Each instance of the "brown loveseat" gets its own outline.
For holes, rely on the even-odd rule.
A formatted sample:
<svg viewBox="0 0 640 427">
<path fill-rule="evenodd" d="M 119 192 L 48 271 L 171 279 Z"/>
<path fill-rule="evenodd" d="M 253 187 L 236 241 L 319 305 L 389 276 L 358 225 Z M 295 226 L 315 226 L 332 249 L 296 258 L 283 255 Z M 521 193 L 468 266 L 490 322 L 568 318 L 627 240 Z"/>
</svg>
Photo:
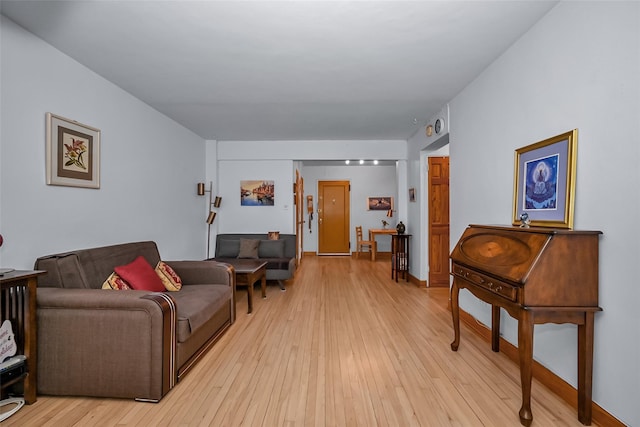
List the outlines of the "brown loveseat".
<svg viewBox="0 0 640 427">
<path fill-rule="evenodd" d="M 195 363 L 234 321 L 233 288 L 235 277 L 230 265 L 209 261 L 165 261 L 182 280 L 182 289 L 176 292 L 153 292 L 141 290 L 105 290 L 100 288 L 117 266 L 128 264 L 141 255 L 154 267 L 160 259 L 156 243 L 147 241 L 80 250 L 41 257 L 36 260 L 35 269 L 48 271 L 38 279 L 37 308 L 38 340 L 38 361 L 37 390 L 39 394 L 129 398 L 147 401 L 159 401 Z"/>
</svg>

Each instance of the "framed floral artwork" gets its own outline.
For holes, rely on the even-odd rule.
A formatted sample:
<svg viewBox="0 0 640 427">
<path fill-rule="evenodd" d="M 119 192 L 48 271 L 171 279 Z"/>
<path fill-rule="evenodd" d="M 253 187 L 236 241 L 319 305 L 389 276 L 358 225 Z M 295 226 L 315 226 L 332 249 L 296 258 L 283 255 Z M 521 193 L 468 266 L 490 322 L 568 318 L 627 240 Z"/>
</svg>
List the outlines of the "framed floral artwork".
<svg viewBox="0 0 640 427">
<path fill-rule="evenodd" d="M 577 138 L 578 131 L 576 129 L 515 150 L 515 163 L 513 216 L 512 221 L 513 225 L 525 225 L 564 228 L 572 229 L 573 225 L 576 172 Z"/>
<path fill-rule="evenodd" d="M 48 185 L 54 185 L 93 188 L 100 188 L 100 130 L 51 113 L 46 113 L 46 181 Z"/>
</svg>

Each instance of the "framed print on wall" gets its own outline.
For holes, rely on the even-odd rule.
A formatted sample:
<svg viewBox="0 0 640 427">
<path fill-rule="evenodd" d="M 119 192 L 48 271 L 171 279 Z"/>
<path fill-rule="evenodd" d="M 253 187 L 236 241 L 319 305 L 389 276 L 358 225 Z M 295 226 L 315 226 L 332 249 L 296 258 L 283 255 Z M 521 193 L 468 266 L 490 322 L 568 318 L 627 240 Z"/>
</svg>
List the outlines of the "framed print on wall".
<svg viewBox="0 0 640 427">
<path fill-rule="evenodd" d="M 576 175 L 577 138 L 578 130 L 570 131 L 516 150 L 515 155 L 514 199 L 512 225 L 520 225 L 522 217 L 528 217 L 531 226 L 539 226 L 563 228 L 573 228 L 575 182 Z"/>
<path fill-rule="evenodd" d="M 367 197 L 367 210 L 381 210 L 385 211 L 393 209 L 393 197 L 381 197 Z"/>
<path fill-rule="evenodd" d="M 48 185 L 54 185 L 93 188 L 100 188 L 100 130 L 51 113 L 46 113 L 46 181 Z"/>
<path fill-rule="evenodd" d="M 241 180 L 240 184 L 241 206 L 274 206 L 274 201 L 275 185 L 273 180 Z"/>
</svg>

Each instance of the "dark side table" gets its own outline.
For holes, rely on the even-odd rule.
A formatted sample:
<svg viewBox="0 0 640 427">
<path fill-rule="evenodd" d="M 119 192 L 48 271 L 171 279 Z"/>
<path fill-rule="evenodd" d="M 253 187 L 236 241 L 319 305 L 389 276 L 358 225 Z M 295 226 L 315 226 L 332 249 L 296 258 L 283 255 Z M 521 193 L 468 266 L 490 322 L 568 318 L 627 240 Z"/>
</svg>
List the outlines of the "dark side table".
<svg viewBox="0 0 640 427">
<path fill-rule="evenodd" d="M 1 310 L 0 323 L 8 319 L 11 323 L 17 348 L 17 355 L 24 355 L 26 359 L 27 372 L 0 385 L 3 399 L 8 388 L 19 381 L 23 381 L 24 399 L 26 404 L 36 403 L 37 367 L 37 336 L 36 313 L 36 300 L 37 276 L 47 273 L 44 271 L 16 270 L 0 275 L 1 302 L 0 306 Z"/>
<path fill-rule="evenodd" d="M 410 249 L 409 242 L 410 234 L 396 234 L 392 236 L 392 276 L 397 283 L 399 272 L 408 283 L 409 280 L 409 254 L 410 256 L 409 247 Z"/>
</svg>

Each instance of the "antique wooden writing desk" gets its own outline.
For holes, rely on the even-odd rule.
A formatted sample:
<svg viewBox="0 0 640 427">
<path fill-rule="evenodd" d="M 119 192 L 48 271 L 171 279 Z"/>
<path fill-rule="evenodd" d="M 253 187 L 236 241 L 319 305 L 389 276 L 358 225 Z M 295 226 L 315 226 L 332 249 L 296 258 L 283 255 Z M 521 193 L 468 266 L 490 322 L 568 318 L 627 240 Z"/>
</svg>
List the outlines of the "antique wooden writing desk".
<svg viewBox="0 0 640 427">
<path fill-rule="evenodd" d="M 578 419 L 585 425 L 590 425 L 592 416 L 592 384 L 594 313 L 602 309 L 598 306 L 598 247 L 600 231 L 577 231 L 542 228 L 528 228 L 470 225 L 463 234 L 451 254 L 451 273 L 454 279 L 451 291 L 451 303 L 455 338 L 451 345 L 453 352 L 458 350 L 460 340 L 458 291 L 464 287 L 478 298 L 492 305 L 492 351 L 499 351 L 500 321 L 500 307 L 504 308 L 510 316 L 518 320 L 518 346 L 522 393 L 522 406 L 519 412 L 521 424 L 528 426 L 532 424 L 531 397 L 533 343 L 534 324 L 551 323 L 569 323 L 578 325 Z"/>
</svg>

